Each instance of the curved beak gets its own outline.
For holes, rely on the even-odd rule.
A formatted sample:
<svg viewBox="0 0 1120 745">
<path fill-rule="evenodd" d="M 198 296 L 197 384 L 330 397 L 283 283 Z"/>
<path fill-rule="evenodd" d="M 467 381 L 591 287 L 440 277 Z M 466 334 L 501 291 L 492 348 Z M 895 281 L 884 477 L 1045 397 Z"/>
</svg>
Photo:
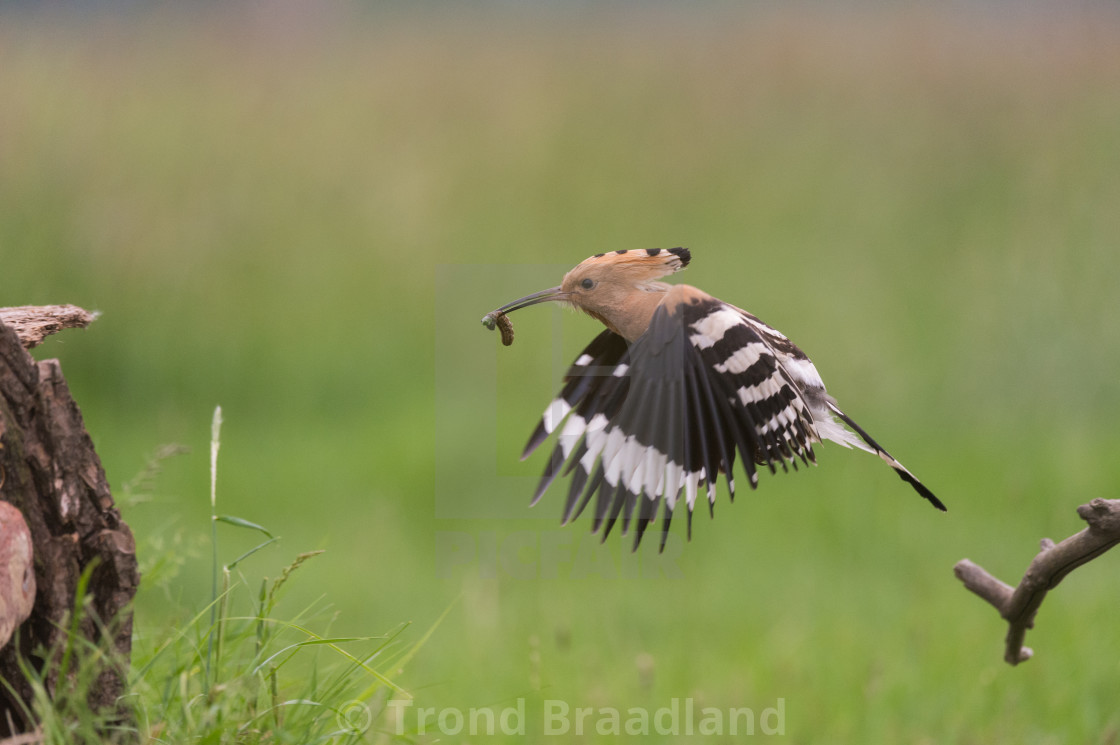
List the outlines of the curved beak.
<svg viewBox="0 0 1120 745">
<path fill-rule="evenodd" d="M 557 286 L 524 297 L 502 306 L 488 314 L 482 319 L 482 323 L 492 329 L 494 325 L 493 315 L 498 314 L 507 314 L 515 310 L 548 301 L 562 301 L 567 299 L 571 293 L 563 292 L 561 287 Z"/>
</svg>

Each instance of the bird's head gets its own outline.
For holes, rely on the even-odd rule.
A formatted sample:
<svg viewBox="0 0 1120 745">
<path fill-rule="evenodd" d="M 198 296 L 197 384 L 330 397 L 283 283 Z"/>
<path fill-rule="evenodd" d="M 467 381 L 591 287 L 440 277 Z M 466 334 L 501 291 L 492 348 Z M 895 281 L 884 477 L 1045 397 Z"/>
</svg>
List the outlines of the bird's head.
<svg viewBox="0 0 1120 745">
<path fill-rule="evenodd" d="M 691 259 L 688 248 L 623 250 L 595 255 L 583 261 L 567 273 L 559 286 L 529 295 L 499 308 L 502 314 L 543 302 L 556 301 L 568 304 L 596 318 L 613 331 L 632 341 L 644 332 L 655 308 L 669 286 L 656 280 L 685 268 Z"/>
</svg>

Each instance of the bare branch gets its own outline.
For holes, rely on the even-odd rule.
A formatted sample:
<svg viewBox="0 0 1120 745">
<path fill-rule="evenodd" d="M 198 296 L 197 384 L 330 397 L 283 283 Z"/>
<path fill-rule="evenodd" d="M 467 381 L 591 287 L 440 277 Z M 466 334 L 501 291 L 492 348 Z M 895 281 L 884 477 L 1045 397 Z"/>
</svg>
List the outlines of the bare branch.
<svg viewBox="0 0 1120 745">
<path fill-rule="evenodd" d="M 19 337 L 24 348 L 29 349 L 38 345 L 48 336 L 67 328 L 85 328 L 98 316 L 74 305 L 52 305 L 50 306 L 24 306 L 0 308 L 0 323 L 11 327 Z"/>
<path fill-rule="evenodd" d="M 1073 570 L 1099 556 L 1120 542 L 1120 500 L 1093 499 L 1089 504 L 1078 506 L 1077 513 L 1089 524 L 1086 529 L 1056 544 L 1049 539 L 1042 539 L 1039 553 L 1034 557 L 1018 587 L 1012 588 L 991 575 L 981 567 L 964 558 L 954 568 L 954 572 L 967 588 L 994 606 L 1010 625 L 1006 638 L 1004 659 L 1013 666 L 1032 657 L 1032 649 L 1022 646 L 1026 631 L 1033 627 L 1034 618 L 1046 594 Z"/>
</svg>

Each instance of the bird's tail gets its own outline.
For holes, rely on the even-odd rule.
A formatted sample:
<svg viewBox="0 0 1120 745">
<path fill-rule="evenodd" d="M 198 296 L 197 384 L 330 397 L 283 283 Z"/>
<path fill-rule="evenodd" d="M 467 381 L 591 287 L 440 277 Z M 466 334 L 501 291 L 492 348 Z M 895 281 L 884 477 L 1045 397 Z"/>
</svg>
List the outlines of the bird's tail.
<svg viewBox="0 0 1120 745">
<path fill-rule="evenodd" d="M 939 510 L 947 511 L 945 505 L 907 469 L 884 449 L 865 431 L 831 401 L 827 401 L 828 409 L 837 416 L 861 438 L 871 449 L 876 454 L 894 470 L 902 480 L 908 483 L 923 497 Z"/>
</svg>

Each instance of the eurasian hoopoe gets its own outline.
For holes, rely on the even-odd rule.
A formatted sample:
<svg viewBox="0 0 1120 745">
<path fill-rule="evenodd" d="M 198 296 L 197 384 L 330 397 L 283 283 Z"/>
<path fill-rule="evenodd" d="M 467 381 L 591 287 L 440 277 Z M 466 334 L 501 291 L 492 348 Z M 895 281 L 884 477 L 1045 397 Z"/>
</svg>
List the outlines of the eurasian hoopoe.
<svg viewBox="0 0 1120 745">
<path fill-rule="evenodd" d="M 589 257 L 566 274 L 561 285 L 507 304 L 482 319 L 492 329 L 496 318 L 513 334 L 503 314 L 545 301 L 565 302 L 602 322 L 607 328 L 574 360 L 559 396 L 551 402 L 523 451 L 523 460 L 558 430 L 557 442 L 532 501 L 536 503 L 567 462 L 565 473 L 573 473 L 563 514 L 564 524 L 580 514 L 595 495 L 593 533 L 605 524 L 603 541 L 621 515 L 624 535 L 636 513 L 634 549 L 663 502 L 661 549 L 665 542 L 673 512 L 683 492 L 691 535 L 691 519 L 698 493 L 705 490 L 710 511 L 714 508 L 716 480 L 722 472 L 734 499 L 733 467 L 737 451 L 753 489 L 758 483 L 756 464 L 773 471 L 815 461 L 812 444 L 826 439 L 877 454 L 923 497 L 940 510 L 947 509 L 934 495 L 836 405 L 811 360 L 785 336 L 749 313 L 687 285 L 670 285 L 656 280 L 687 267 L 691 257 L 687 248 L 619 250 Z"/>
</svg>

